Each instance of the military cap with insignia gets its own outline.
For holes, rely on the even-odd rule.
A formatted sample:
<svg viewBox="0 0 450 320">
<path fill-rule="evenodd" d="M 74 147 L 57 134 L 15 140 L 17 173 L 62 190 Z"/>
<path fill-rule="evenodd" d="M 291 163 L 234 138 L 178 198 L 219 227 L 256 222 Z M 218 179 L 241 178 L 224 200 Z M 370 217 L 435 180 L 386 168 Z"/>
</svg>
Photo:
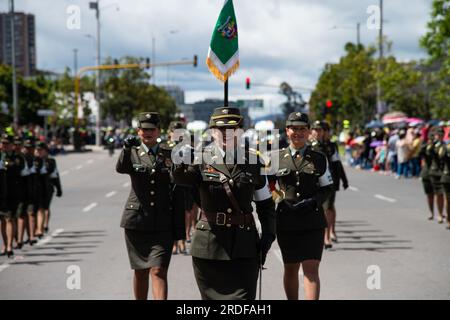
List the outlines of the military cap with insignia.
<svg viewBox="0 0 450 320">
<path fill-rule="evenodd" d="M 13 141 L 13 137 L 5 133 L 1 135 L 1 143 L 12 143 Z"/>
<path fill-rule="evenodd" d="M 322 121 L 318 120 L 314 121 L 311 127 L 313 129 L 323 129 L 323 125 Z"/>
<path fill-rule="evenodd" d="M 184 127 L 184 123 L 180 121 L 172 121 L 171 123 L 170 121 L 169 127 L 169 131 L 172 131 L 178 129 L 183 129 Z"/>
<path fill-rule="evenodd" d="M 19 136 L 15 136 L 14 139 L 14 145 L 22 145 L 23 143 L 23 141 L 21 137 Z"/>
<path fill-rule="evenodd" d="M 138 127 L 142 129 L 159 129 L 160 127 L 160 116 L 158 112 L 143 112 L 145 113 L 140 113 L 138 116 Z"/>
<path fill-rule="evenodd" d="M 35 143 L 34 139 L 26 139 L 24 142 L 24 147 L 29 148 L 33 148 L 35 147 Z"/>
<path fill-rule="evenodd" d="M 308 126 L 308 128 L 310 124 L 309 122 L 309 118 L 307 114 L 299 112 L 294 112 L 290 114 L 289 114 L 288 118 L 286 122 L 286 127 L 293 126 Z"/>
<path fill-rule="evenodd" d="M 47 143 L 46 143 L 42 141 L 41 141 L 37 143 L 36 148 L 37 149 L 44 149 L 48 151 L 48 147 Z"/>
<path fill-rule="evenodd" d="M 210 118 L 209 127 L 212 128 L 234 128 L 243 126 L 243 117 L 240 113 L 239 108 L 231 107 L 217 107 L 214 111 Z"/>
</svg>

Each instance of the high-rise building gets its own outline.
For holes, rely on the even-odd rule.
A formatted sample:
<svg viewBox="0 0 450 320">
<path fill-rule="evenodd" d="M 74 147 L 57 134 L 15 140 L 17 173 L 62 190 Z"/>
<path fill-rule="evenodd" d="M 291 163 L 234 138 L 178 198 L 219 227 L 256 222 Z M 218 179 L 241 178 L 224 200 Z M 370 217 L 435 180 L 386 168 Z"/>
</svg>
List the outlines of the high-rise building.
<svg viewBox="0 0 450 320">
<path fill-rule="evenodd" d="M 15 38 L 15 45 L 16 69 L 18 73 L 26 77 L 34 75 L 36 70 L 36 54 L 35 19 L 34 15 L 20 12 L 15 12 L 14 16 Z M 11 13 L 0 13 L 0 63 L 10 65 L 12 65 L 12 48 L 11 25 Z"/>
</svg>

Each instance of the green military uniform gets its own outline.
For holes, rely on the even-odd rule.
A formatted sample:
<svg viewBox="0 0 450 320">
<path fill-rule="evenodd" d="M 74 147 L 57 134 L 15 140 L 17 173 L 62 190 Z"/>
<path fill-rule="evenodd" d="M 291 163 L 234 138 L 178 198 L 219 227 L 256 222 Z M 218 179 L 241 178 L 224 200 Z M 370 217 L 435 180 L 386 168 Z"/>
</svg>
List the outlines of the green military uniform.
<svg viewBox="0 0 450 320">
<path fill-rule="evenodd" d="M 443 194 L 443 187 L 441 179 L 442 178 L 443 166 L 441 161 L 439 157 L 439 151 L 443 144 L 442 139 L 438 139 L 440 140 L 435 141 L 428 151 L 431 158 L 431 164 L 429 170 L 429 172 L 433 188 L 435 194 Z M 439 134 L 439 133 L 443 135 L 443 130 L 437 127 L 435 132 Z"/>
<path fill-rule="evenodd" d="M 420 175 L 425 194 L 429 195 L 430 194 L 434 194 L 433 186 L 430 174 L 430 169 L 432 162 L 433 157 L 432 155 L 432 151 L 434 147 L 434 143 L 431 139 L 427 143 L 423 143 L 420 150 L 419 157 L 423 159 L 423 163 Z"/>
<path fill-rule="evenodd" d="M 135 270 L 147 269 L 153 267 L 167 267 L 170 262 L 172 245 L 174 241 L 182 238 L 184 233 L 184 209 L 173 199 L 172 166 L 171 154 L 172 148 L 166 143 L 160 143 L 150 149 L 144 144 L 132 146 L 126 145 L 119 157 L 116 167 L 118 173 L 129 175 L 131 180 L 131 190 L 124 209 L 120 226 L 125 229 L 125 237 L 131 268 Z M 139 127 L 144 129 L 159 128 L 160 121 L 158 113 L 149 112 L 139 114 Z"/>
<path fill-rule="evenodd" d="M 60 178 L 55 158 L 47 157 L 43 158 L 35 159 L 35 165 L 39 180 L 38 185 L 38 200 L 37 200 L 39 209 L 44 210 L 49 210 L 55 189 L 56 189 L 56 196 L 61 198 L 62 194 L 62 188 Z M 48 145 L 44 142 L 39 142 L 36 148 L 39 149 L 44 149 L 48 151 Z"/>
<path fill-rule="evenodd" d="M 177 168 L 174 175 L 176 184 L 191 186 L 198 189 L 201 209 L 201 220 L 197 223 L 195 232 L 193 236 L 191 250 L 195 275 L 202 299 L 226 300 L 247 299 L 255 299 L 260 257 L 264 259 L 275 237 L 275 211 L 274 204 L 269 191 L 266 177 L 261 172 L 262 164 L 253 164 L 249 161 L 252 156 L 248 151 L 243 153 L 241 158 L 235 158 L 233 163 L 225 164 L 226 153 L 216 142 L 203 148 L 203 159 L 211 159 L 212 161 L 187 166 L 182 165 Z M 210 128 L 237 128 L 241 127 L 243 120 L 238 108 L 216 108 L 210 120 Z M 262 228 L 262 236 L 260 242 L 254 220 L 252 202 L 256 203 L 256 209 Z"/>
<path fill-rule="evenodd" d="M 22 176 L 26 170 L 24 157 L 20 154 L 14 151 L 9 152 L 5 152 L 3 156 L 3 161 L 6 168 L 6 186 L 8 194 L 7 203 L 7 212 L 10 217 L 16 218 L 21 214 L 23 205 L 23 181 Z M 13 142 L 12 138 L 9 142 Z"/>
<path fill-rule="evenodd" d="M 442 144 L 438 152 L 438 155 L 441 161 L 443 170 L 442 173 L 441 181 L 445 195 L 446 199 L 446 205 L 450 207 L 450 143 L 446 143 L 448 144 Z M 447 221 L 450 222 L 450 218 L 448 214 L 447 215 Z"/>
<path fill-rule="evenodd" d="M 7 201 L 8 197 L 7 190 L 6 167 L 4 162 L 4 158 L 5 154 L 1 149 L 0 152 L 0 217 L 4 215 L 6 215 L 7 209 Z M 9 143 L 9 141 L 6 136 L 2 135 L 0 143 L 1 142 L 2 143 L 6 142 Z"/>
<path fill-rule="evenodd" d="M 36 167 L 37 159 L 34 155 L 35 142 L 31 139 L 25 140 L 24 147 L 31 151 L 24 154 L 25 161 L 29 174 L 26 176 L 25 181 L 26 204 L 24 207 L 24 213 L 31 213 L 36 214 L 38 207 L 39 181 L 39 177 L 38 172 Z"/>
<path fill-rule="evenodd" d="M 277 207 L 277 238 L 282 254 L 284 263 L 297 263 L 307 260 L 321 260 L 324 240 L 324 230 L 327 224 L 322 205 L 328 196 L 333 184 L 332 178 L 327 168 L 327 160 L 324 154 L 315 150 L 312 146 L 307 144 L 302 150 L 295 150 L 292 145 L 274 154 L 279 160 L 279 168 L 276 173 L 276 177 L 282 196 L 282 200 Z M 286 123 L 286 127 L 302 125 L 309 126 L 309 120 L 306 114 L 295 112 L 290 114 Z"/>
</svg>

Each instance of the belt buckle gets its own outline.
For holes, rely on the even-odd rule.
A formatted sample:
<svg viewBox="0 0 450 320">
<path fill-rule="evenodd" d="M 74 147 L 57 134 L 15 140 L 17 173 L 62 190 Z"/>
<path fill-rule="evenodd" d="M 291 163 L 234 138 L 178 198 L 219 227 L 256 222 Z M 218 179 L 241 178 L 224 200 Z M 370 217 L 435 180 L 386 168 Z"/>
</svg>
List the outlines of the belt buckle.
<svg viewBox="0 0 450 320">
<path fill-rule="evenodd" d="M 216 225 L 223 226 L 225 225 L 226 221 L 226 214 L 221 212 L 218 212 L 216 216 Z M 219 221 L 221 216 L 223 216 L 223 222 L 221 222 Z"/>
</svg>

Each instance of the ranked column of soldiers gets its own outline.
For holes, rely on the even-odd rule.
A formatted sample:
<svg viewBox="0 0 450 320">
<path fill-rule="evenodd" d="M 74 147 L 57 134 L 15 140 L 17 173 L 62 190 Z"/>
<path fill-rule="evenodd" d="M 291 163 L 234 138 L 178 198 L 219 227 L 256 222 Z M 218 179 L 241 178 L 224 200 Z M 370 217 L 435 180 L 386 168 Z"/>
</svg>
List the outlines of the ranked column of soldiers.
<svg viewBox="0 0 450 320">
<path fill-rule="evenodd" d="M 55 191 L 57 197 L 62 197 L 62 188 L 55 158 L 49 156 L 49 148 L 45 142 L 36 140 L 34 136 L 23 137 L 19 135 L 5 134 L 1 135 L 0 146 L 0 217 L 2 244 L 0 255 L 14 258 L 14 250 L 20 250 L 25 245 L 33 246 L 49 232 L 51 212 L 50 207 Z"/>
<path fill-rule="evenodd" d="M 253 300 L 257 298 L 258 279 L 262 280 L 265 260 L 273 242 L 278 241 L 284 265 L 283 285 L 287 299 L 299 299 L 299 269 L 302 268 L 305 299 L 320 299 L 319 267 L 323 251 L 338 241 L 334 228 L 336 218 L 335 197 L 341 181 L 346 190 L 348 183 L 336 146 L 329 139 L 327 123 L 319 121 L 312 123 L 306 113 L 292 112 L 286 120 L 286 134 L 289 140 L 288 147 L 264 153 L 239 142 L 238 131 L 243 129 L 244 118 L 237 107 L 218 107 L 211 116 L 209 124 L 210 139 L 205 139 L 198 145 L 193 145 L 190 135 L 178 135 L 173 132 L 184 127 L 181 122 L 171 122 L 167 141 L 161 140 L 161 119 L 157 112 L 138 113 L 138 136 L 127 136 L 116 166 L 117 173 L 130 175 L 131 190 L 125 205 L 121 220 L 130 266 L 134 273 L 133 288 L 135 299 L 148 300 L 150 285 L 153 299 L 168 299 L 168 271 L 172 254 L 187 253 L 187 243 L 191 243 L 192 268 L 201 298 L 205 300 Z M 193 219 L 196 223 L 191 238 L 190 227 Z"/>
</svg>

